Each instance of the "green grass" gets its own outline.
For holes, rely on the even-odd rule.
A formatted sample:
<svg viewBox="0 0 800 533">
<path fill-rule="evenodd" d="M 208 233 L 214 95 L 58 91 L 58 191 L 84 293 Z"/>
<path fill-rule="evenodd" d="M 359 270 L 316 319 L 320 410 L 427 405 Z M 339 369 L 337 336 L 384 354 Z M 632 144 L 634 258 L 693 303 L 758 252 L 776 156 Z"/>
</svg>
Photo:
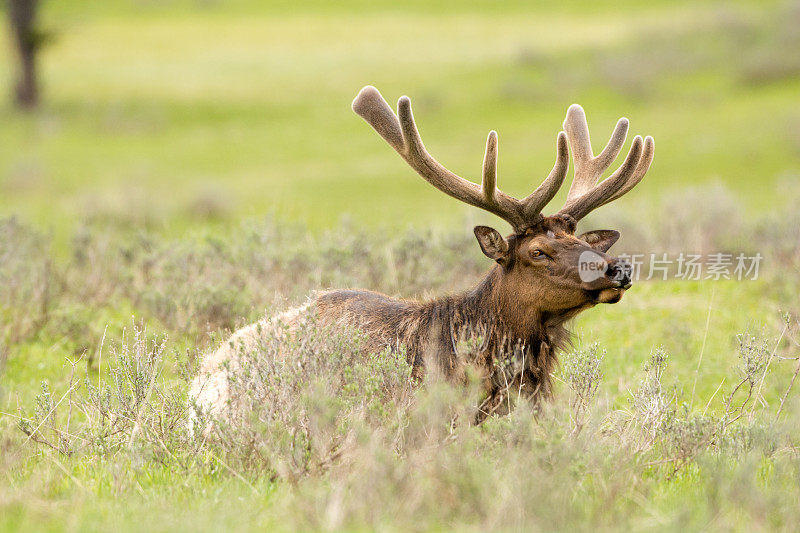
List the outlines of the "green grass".
<svg viewBox="0 0 800 533">
<path fill-rule="evenodd" d="M 503 224 L 441 195 L 420 179 L 349 107 L 360 87 L 373 83 L 390 102 L 408 93 L 427 148 L 449 168 L 474 180 L 479 173 L 486 133 L 495 128 L 500 136 L 500 188 L 518 197 L 529 193 L 553 166 L 555 138 L 568 105 L 579 101 L 586 109 L 597 150 L 621 114 L 631 118 L 631 133 L 654 135 L 657 155 L 647 178 L 632 194 L 592 218 L 628 232 L 622 246 L 671 251 L 696 230 L 709 234 L 712 246 L 776 252 L 766 258 L 763 279 L 751 282 L 642 282 L 620 304 L 587 311 L 574 325 L 579 350 L 596 343 L 606 351 L 599 412 L 627 409 L 650 353 L 661 345 L 670 355 L 666 385 L 676 384 L 697 413 L 720 388 L 711 412 L 736 379 L 737 335 L 749 329 L 776 340 L 781 331 L 780 312 L 798 315 L 796 241 L 769 240 L 756 228 L 773 217 L 791 217 L 800 194 L 800 75 L 797 9 L 775 2 L 625 2 L 612 5 L 574 0 L 538 8 L 527 2 L 412 2 L 402 5 L 358 1 L 290 3 L 177 1 L 80 3 L 52 0 L 44 4 L 45 26 L 56 33 L 42 56 L 43 105 L 28 115 L 0 102 L 0 218 L 15 215 L 44 242 L 27 251 L 28 237 L 4 241 L 0 311 L 0 341 L 20 332 L 28 317 L 38 316 L 37 274 L 47 263 L 52 296 L 45 326 L 0 347 L 0 412 L 16 414 L 18 404 L 30 408 L 44 379 L 58 398 L 67 389 L 68 359 L 84 355 L 80 372 L 93 380 L 109 371 L 96 357 L 104 331 L 111 347 L 134 319 L 169 337 L 168 352 L 190 358 L 218 341 L 223 332 L 319 288 L 356 285 L 410 297 L 464 289 L 488 266 L 470 236 L 473 223 Z M 144 460 L 136 453 L 59 455 L 24 440 L 12 417 L 0 414 L 0 530 L 317 529 L 325 491 L 350 490 L 368 500 L 371 491 L 320 474 L 296 485 L 245 472 L 245 483 L 214 457 L 202 456 L 196 473 Z M 486 457 L 465 451 L 464 476 L 513 471 L 506 461 L 522 447 L 501 454 L 501 445 L 527 431 L 543 450 L 530 471 L 555 484 L 541 501 L 570 513 L 528 513 L 520 523 L 538 529 L 626 525 L 639 529 L 791 529 L 782 518 L 796 496 L 796 442 L 776 452 L 733 455 L 707 453 L 671 480 L 657 469 L 617 469 L 610 461 L 623 460 L 597 431 L 598 447 L 574 443 L 544 423 L 540 429 L 514 419 L 462 434 L 459 446 L 487 446 Z M 349 501 L 343 528 L 404 529 L 409 523 L 397 501 L 410 495 L 397 490 L 372 520 Z M 479 527 L 448 500 L 420 517 L 420 528 Z M 419 489 L 426 495 L 469 495 L 480 491 L 463 479 L 425 470 L 420 479 L 443 487 Z M 763 392 L 773 410 L 791 375 L 792 363 L 779 362 Z M 10 87 L 13 74 L 9 39 L 0 39 L 0 87 Z M 445 451 L 426 466 L 452 473 L 457 457 Z M 797 405 L 783 426 L 764 431 L 780 436 L 797 426 Z M 798 348 L 784 337 L 777 353 L 796 358 Z M 164 377 L 173 387 L 183 384 L 171 366 Z M 360 463 L 352 471 L 389 478 Z M 407 471 L 389 460 L 384 466 L 398 476 Z M 791 236 L 796 217 L 777 227 Z"/>
</svg>

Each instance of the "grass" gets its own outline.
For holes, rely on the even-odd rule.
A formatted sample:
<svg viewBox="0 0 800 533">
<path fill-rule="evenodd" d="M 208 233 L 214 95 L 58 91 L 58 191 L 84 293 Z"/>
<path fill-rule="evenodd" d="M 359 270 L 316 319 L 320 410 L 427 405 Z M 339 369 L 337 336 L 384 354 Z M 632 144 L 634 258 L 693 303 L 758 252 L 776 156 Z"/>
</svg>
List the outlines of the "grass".
<svg viewBox="0 0 800 533">
<path fill-rule="evenodd" d="M 30 116 L 0 105 L 0 528 L 5 530 L 344 529 L 634 529 L 791 530 L 796 522 L 798 401 L 793 393 L 775 418 L 793 374 L 797 355 L 798 219 L 793 209 L 800 192 L 800 116 L 795 111 L 800 69 L 787 50 L 798 49 L 797 6 L 770 2 L 592 5 L 576 1 L 536 10 L 522 1 L 504 5 L 413 2 L 403 8 L 356 1 L 295 5 L 250 2 L 103 2 L 93 6 L 50 0 L 43 12 L 56 37 L 43 56 L 44 105 Z M 560 372 L 556 403 L 537 416 L 525 406 L 476 428 L 460 424 L 475 398 L 437 385 L 407 395 L 390 360 L 352 361 L 352 337 L 315 340 L 297 359 L 324 352 L 324 377 L 290 374 L 300 393 L 291 394 L 276 384 L 267 393 L 277 418 L 257 418 L 254 428 L 232 428 L 226 442 L 193 441 L 184 431 L 186 382 L 197 357 L 235 328 L 324 288 L 358 286 L 409 297 L 441 294 L 469 287 L 488 266 L 471 237 L 472 223 L 497 221 L 446 198 L 418 179 L 348 107 L 353 95 L 370 82 L 390 100 L 409 93 L 427 146 L 451 169 L 475 177 L 489 128 L 501 133 L 500 187 L 515 195 L 526 194 L 552 166 L 554 139 L 567 105 L 578 100 L 587 110 L 597 148 L 621 113 L 631 118 L 633 132 L 654 135 L 658 154 L 647 179 L 634 193 L 584 223 L 622 229 L 621 251 L 761 251 L 766 257 L 759 281 L 639 282 L 620 304 L 588 311 L 575 322 L 576 344 Z M 749 376 L 729 405 L 738 406 L 750 386 L 760 392 L 735 423 L 725 404 L 739 381 Z M 30 440 L 17 428 L 20 415 L 39 421 L 64 396 L 56 412 Z M 298 457 L 285 432 L 307 435 L 312 455 Z M 665 402 L 657 423 L 639 407 Z M 0 85 L 10 86 L 10 60 L 0 65 Z M 264 406 L 263 388 L 244 389 Z M 35 441 L 44 436 L 62 452 Z"/>
</svg>

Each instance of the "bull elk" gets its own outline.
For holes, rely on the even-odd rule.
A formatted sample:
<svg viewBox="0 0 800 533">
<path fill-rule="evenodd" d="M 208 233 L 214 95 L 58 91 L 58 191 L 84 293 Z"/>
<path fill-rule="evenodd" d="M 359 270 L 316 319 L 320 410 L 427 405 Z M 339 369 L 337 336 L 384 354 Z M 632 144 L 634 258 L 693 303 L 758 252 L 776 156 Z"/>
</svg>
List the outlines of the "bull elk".
<svg viewBox="0 0 800 533">
<path fill-rule="evenodd" d="M 501 409 L 509 389 L 535 401 L 551 397 L 551 373 L 559 352 L 569 340 L 565 322 L 598 303 L 618 303 L 631 284 L 629 264 L 605 254 L 620 236 L 615 230 L 595 230 L 575 236 L 577 223 L 591 211 L 626 194 L 643 179 L 654 157 L 654 139 L 636 136 L 622 164 L 609 177 L 599 180 L 618 155 L 628 132 L 628 119 L 619 119 L 605 148 L 596 157 L 592 151 L 585 113 L 579 105 L 568 107 L 563 131 L 557 135 L 555 166 L 539 187 L 523 200 L 515 198 L 497 189 L 497 132 L 489 132 L 484 159 L 481 186 L 450 172 L 427 152 L 419 135 L 408 96 L 399 98 L 397 116 L 375 88 L 367 85 L 356 97 L 352 107 L 416 172 L 437 189 L 461 201 L 497 215 L 511 225 L 513 231 L 507 238 L 491 227 L 477 226 L 473 230 L 481 249 L 495 263 L 478 285 L 464 293 L 426 301 L 397 299 L 366 290 L 331 290 L 316 294 L 303 306 L 236 331 L 231 339 L 206 357 L 190 391 L 197 407 L 214 416 L 225 416 L 233 402 L 228 393 L 229 373 L 235 371 L 237 354 L 244 354 L 258 342 L 259 336 L 273 333 L 275 324 L 290 325 L 313 313 L 323 324 L 346 324 L 363 332 L 369 353 L 404 349 L 414 377 L 421 380 L 427 371 L 434 370 L 452 381 L 465 378 L 464 363 L 458 356 L 457 342 L 464 331 L 480 332 L 482 342 L 471 364 L 479 371 L 486 395 L 481 408 L 484 415 Z M 558 192 L 568 171 L 569 149 L 574 163 L 574 175 L 564 206 L 554 215 L 542 216 L 542 210 Z M 589 276 L 579 268 L 586 260 L 596 270 Z"/>
</svg>

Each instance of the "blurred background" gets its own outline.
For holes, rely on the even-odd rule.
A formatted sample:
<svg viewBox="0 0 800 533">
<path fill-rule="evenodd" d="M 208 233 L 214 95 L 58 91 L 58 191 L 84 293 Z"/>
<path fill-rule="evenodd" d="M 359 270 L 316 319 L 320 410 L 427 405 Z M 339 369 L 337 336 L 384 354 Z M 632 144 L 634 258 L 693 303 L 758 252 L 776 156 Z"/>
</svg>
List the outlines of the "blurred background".
<svg viewBox="0 0 800 533">
<path fill-rule="evenodd" d="M 0 366 L 0 530 L 210 530 L 331 529 L 360 530 L 478 529 L 563 530 L 796 530 L 797 523 L 800 343 L 800 1 L 484 1 L 0 0 Z M 392 453 L 375 453 L 385 438 L 353 439 L 371 463 L 341 459 L 341 469 L 284 484 L 248 465 L 257 446 L 234 439 L 228 456 L 185 440 L 186 392 L 198 359 L 234 330 L 327 288 L 362 287 L 405 298 L 437 296 L 471 288 L 492 264 L 480 251 L 471 230 L 477 222 L 508 230 L 498 218 L 451 199 L 427 184 L 350 108 L 353 97 L 369 83 L 393 103 L 408 94 L 426 147 L 447 168 L 477 182 L 489 129 L 499 132 L 499 188 L 519 198 L 531 193 L 553 167 L 556 137 L 570 103 L 584 105 L 596 153 L 604 146 L 619 116 L 630 118 L 630 133 L 655 137 L 655 160 L 645 180 L 630 193 L 580 222 L 586 229 L 615 228 L 624 236 L 612 252 L 734 254 L 764 257 L 758 279 L 638 280 L 621 303 L 584 312 L 570 325 L 575 343 L 561 356 L 562 369 L 590 368 L 600 389 L 595 430 L 567 440 L 567 425 L 529 423 L 525 409 L 453 439 L 451 411 L 442 408 L 449 434 L 435 453 L 418 431 L 387 410 L 381 417 Z M 382 375 L 357 364 L 335 389 L 293 378 L 312 412 L 346 430 L 363 390 L 378 391 Z M 629 452 L 608 421 L 635 411 L 624 427 L 653 433 L 654 456 Z M 32 437 L 43 423 L 51 442 L 66 447 L 75 431 L 87 452 L 49 452 Z M 338 348 L 316 348 L 311 373 L 343 359 Z M 73 391 L 102 405 L 102 418 L 73 403 Z M 570 402 L 571 378 L 559 374 L 555 402 Z M 292 438 L 286 460 L 312 456 Z M 708 432 L 745 415 L 729 434 Z M 274 406 L 309 428 L 304 413 Z M 555 212 L 566 194 L 566 186 L 545 213 Z M 157 376 L 147 423 L 139 427 Z M 130 429 L 101 436 L 119 422 Z M 332 403 L 315 403 L 322 390 Z"/>
<path fill-rule="evenodd" d="M 465 177 L 478 180 L 487 131 L 497 129 L 500 140 L 499 187 L 515 196 L 525 196 L 547 175 L 555 157 L 555 137 L 569 103 L 585 106 L 596 151 L 604 145 L 618 116 L 630 117 L 632 134 L 649 134 L 656 138 L 656 159 L 645 183 L 610 210 L 630 220 L 651 215 L 656 203 L 734 204 L 747 216 L 780 208 L 800 194 L 800 4 L 796 2 L 614 2 L 612 6 L 576 0 L 555 3 L 410 0 L 404 3 L 357 0 L 306 2 L 233 0 L 107 1 L 40 0 L 31 33 L 37 48 L 38 102 L 22 110 L 13 101 L 20 65 L 12 37 L 0 40 L 0 212 L 53 232 L 57 242 L 69 236 L 79 221 L 98 221 L 112 225 L 144 225 L 178 235 L 197 226 L 225 233 L 244 219 L 266 215 L 303 224 L 315 232 L 349 219 L 357 226 L 393 230 L 410 226 L 454 228 L 479 221 L 501 222 L 448 198 L 422 181 L 349 107 L 361 86 L 374 84 L 391 103 L 404 93 L 410 96 L 426 147 L 446 166 Z"/>
</svg>

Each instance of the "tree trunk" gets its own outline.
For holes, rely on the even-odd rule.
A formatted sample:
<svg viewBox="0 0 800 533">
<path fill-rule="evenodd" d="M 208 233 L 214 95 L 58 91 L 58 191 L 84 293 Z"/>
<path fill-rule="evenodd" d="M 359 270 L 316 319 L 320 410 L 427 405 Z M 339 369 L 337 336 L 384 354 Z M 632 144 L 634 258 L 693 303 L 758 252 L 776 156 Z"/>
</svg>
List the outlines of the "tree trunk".
<svg viewBox="0 0 800 533">
<path fill-rule="evenodd" d="M 36 71 L 36 55 L 39 43 L 35 23 L 35 19 L 39 0 L 8 0 L 8 10 L 12 32 L 19 56 L 20 71 L 15 94 L 16 103 L 21 107 L 29 109 L 35 107 L 38 102 L 38 91 Z"/>
</svg>

